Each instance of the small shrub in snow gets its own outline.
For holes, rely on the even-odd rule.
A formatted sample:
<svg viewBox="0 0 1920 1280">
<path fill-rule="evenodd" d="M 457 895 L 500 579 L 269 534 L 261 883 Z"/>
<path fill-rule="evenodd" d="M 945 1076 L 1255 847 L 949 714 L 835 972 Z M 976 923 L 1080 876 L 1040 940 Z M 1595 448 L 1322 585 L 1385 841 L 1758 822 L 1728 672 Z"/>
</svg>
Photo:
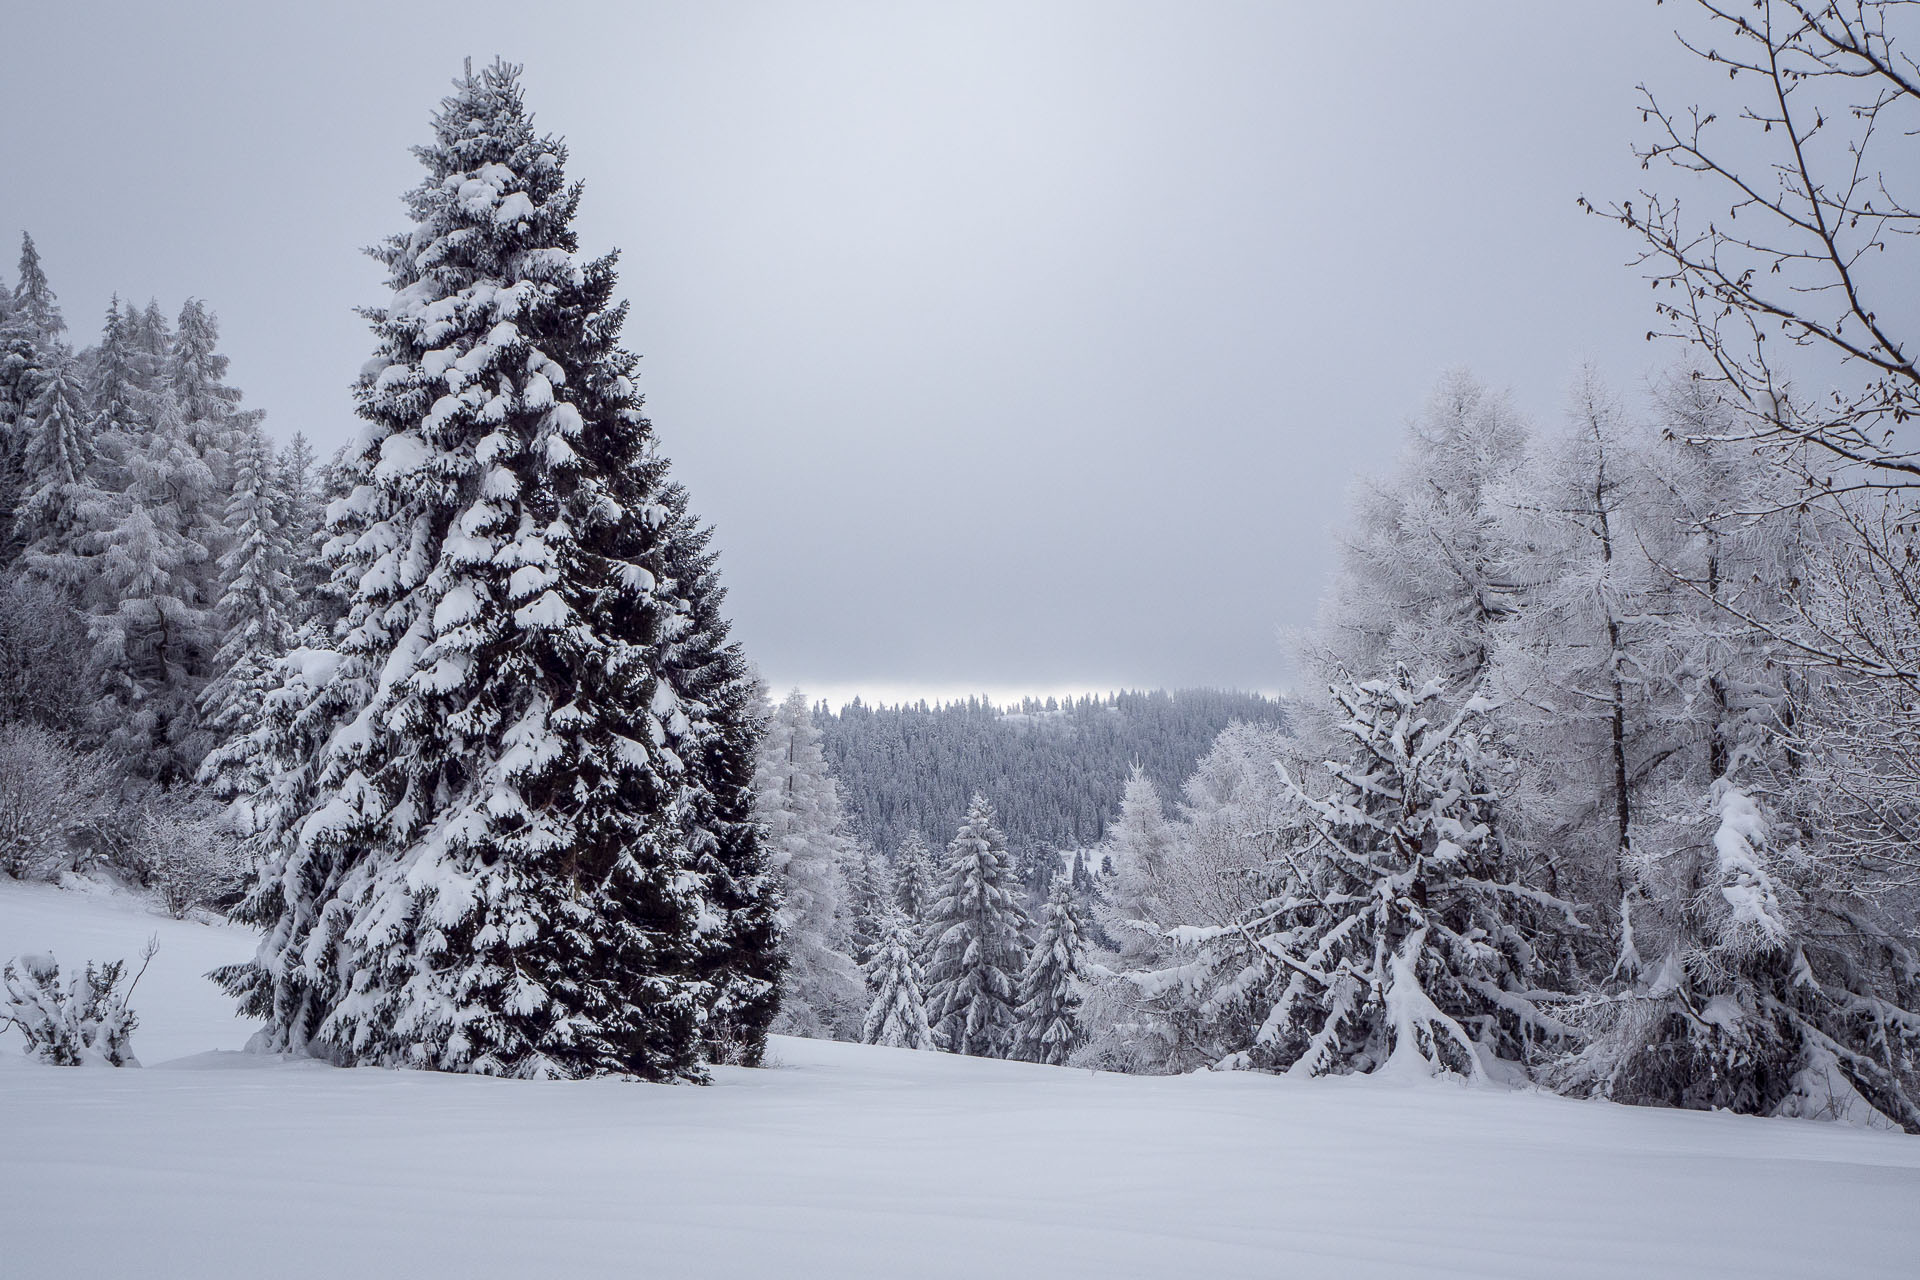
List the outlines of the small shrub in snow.
<svg viewBox="0 0 1920 1280">
<path fill-rule="evenodd" d="M 41 1062 L 58 1066 L 102 1065 L 116 1067 L 139 1066 L 129 1043 L 138 1018 L 127 1005 L 133 989 L 158 946 L 150 941 L 144 953 L 142 969 L 122 992 L 119 985 L 125 970 L 125 961 L 113 961 L 70 974 L 63 983 L 57 961 L 50 954 L 19 955 L 4 967 L 4 1025 L 16 1026 L 24 1036 L 26 1052 Z"/>
<path fill-rule="evenodd" d="M 35 724 L 22 722 L 0 725 L 0 871 L 16 879 L 50 879 L 69 866 L 81 841 L 109 812 L 110 773 L 99 757 L 74 751 L 60 735 Z"/>
<path fill-rule="evenodd" d="M 245 868 L 237 842 L 217 816 L 199 807 L 172 807 L 150 804 L 133 815 L 128 827 L 128 843 L 123 855 L 129 868 L 159 893 L 163 905 L 174 919 L 184 919 L 197 908 L 212 908 L 232 899 L 239 889 Z"/>
</svg>

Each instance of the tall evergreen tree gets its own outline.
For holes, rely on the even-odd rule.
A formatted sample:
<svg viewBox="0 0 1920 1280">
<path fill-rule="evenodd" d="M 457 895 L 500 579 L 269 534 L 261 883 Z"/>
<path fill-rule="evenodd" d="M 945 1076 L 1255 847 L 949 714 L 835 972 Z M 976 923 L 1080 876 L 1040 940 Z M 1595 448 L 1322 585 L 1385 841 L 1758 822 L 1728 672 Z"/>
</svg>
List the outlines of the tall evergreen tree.
<svg viewBox="0 0 1920 1280">
<path fill-rule="evenodd" d="M 879 937 L 871 957 L 865 967 L 871 997 L 861 1032 L 861 1043 L 922 1050 L 935 1048 L 919 981 L 909 926 L 897 909 L 888 908 L 881 919 Z"/>
<path fill-rule="evenodd" d="M 254 812 L 267 859 L 241 914 L 267 930 L 256 960 L 219 974 L 276 1047 L 351 1061 L 525 1076 L 627 1073 L 655 1079 L 700 1078 L 703 1025 L 715 1001 L 706 931 L 729 915 L 716 904 L 716 854 L 684 818 L 710 811 L 699 766 L 707 743 L 739 746 L 668 678 L 694 614 L 672 573 L 664 470 L 630 378 L 636 359 L 617 344 L 625 307 L 613 303 L 614 259 L 581 260 L 572 225 L 580 190 L 564 178 L 565 145 L 534 131 L 514 67 L 499 63 L 457 81 L 419 155 L 428 175 L 409 197 L 414 226 L 375 251 L 390 272 L 392 300 L 368 312 L 379 346 L 357 392 L 364 428 L 332 530 L 337 577 L 353 591 L 337 654 L 296 649 L 268 703 L 267 738 L 278 765 Z M 759 894 L 749 877 L 735 877 L 729 893 Z"/>
<path fill-rule="evenodd" d="M 1083 1038 L 1077 1016 L 1080 1005 L 1084 949 L 1082 927 L 1069 876 L 1057 877 L 1046 904 L 1040 934 L 1029 957 L 1019 985 L 1016 1031 L 1012 1055 L 1025 1061 L 1064 1066 Z"/>
<path fill-rule="evenodd" d="M 755 814 L 754 772 L 762 725 L 760 687 L 721 610 L 727 592 L 720 583 L 711 530 L 692 515 L 685 486 L 670 482 L 664 489 L 666 575 L 686 600 L 687 617 L 668 648 L 664 674 L 684 703 L 705 710 L 696 721 L 705 728 L 696 750 L 683 756 L 699 785 L 682 788 L 690 847 L 707 882 L 711 914 L 701 931 L 698 967 L 709 1001 L 705 1034 L 709 1058 L 757 1066 L 778 1007 L 783 965 L 777 912 L 778 886 Z"/>
<path fill-rule="evenodd" d="M 928 925 L 931 951 L 927 967 L 929 1014 L 939 1043 L 953 1053 L 1004 1058 L 1013 1046 L 1016 982 L 1024 966 L 1026 921 L 1004 836 L 998 829 L 996 812 L 984 796 L 976 794 L 948 851 L 946 884 L 932 911 Z"/>
<path fill-rule="evenodd" d="M 230 360 L 218 351 L 218 325 L 212 313 L 196 298 L 184 303 L 166 353 L 166 390 L 180 402 L 182 416 L 188 424 L 190 440 L 212 470 L 222 489 L 232 487 L 238 454 L 247 447 L 247 436 L 259 430 L 264 413 L 239 409 L 242 393 L 224 382 Z"/>
</svg>

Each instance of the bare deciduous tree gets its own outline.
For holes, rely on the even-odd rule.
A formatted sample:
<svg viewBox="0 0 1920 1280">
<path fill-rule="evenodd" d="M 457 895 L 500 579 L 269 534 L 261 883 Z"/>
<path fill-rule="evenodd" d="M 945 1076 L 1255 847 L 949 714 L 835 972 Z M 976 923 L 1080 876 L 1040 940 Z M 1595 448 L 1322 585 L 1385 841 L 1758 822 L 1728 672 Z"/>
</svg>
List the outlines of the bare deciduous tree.
<svg viewBox="0 0 1920 1280">
<path fill-rule="evenodd" d="M 1920 441 L 1906 428 L 1920 406 L 1916 345 L 1900 329 L 1911 316 L 1920 230 L 1920 72 L 1903 38 L 1920 25 L 1912 0 L 1693 0 L 1703 21 L 1698 33 L 1678 35 L 1686 49 L 1729 76 L 1734 100 L 1724 112 L 1702 104 L 1674 110 L 1643 84 L 1642 114 L 1652 136 L 1635 149 L 1646 170 L 1666 173 L 1701 196 L 1709 212 L 1702 219 L 1676 191 L 1642 190 L 1639 199 L 1603 207 L 1581 198 L 1583 208 L 1616 217 L 1644 239 L 1641 264 L 1658 293 L 1660 327 L 1647 336 L 1681 338 L 1702 355 L 1703 377 L 1720 382 L 1744 411 L 1746 432 L 1774 444 L 1818 491 L 1887 490 L 1911 497 L 1920 484 Z M 1833 380 L 1830 391 L 1803 395 L 1793 380 L 1816 372 Z"/>
</svg>

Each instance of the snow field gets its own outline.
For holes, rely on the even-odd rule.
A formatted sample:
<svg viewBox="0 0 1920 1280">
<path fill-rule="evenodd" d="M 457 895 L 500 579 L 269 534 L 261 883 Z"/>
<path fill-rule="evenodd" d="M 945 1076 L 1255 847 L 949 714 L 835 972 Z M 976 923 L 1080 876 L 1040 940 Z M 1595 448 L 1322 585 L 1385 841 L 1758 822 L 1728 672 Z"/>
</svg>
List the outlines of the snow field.
<svg viewBox="0 0 1920 1280">
<path fill-rule="evenodd" d="M 8 1276 L 59 1277 L 387 1276 L 930 1277 L 1040 1276 L 1911 1277 L 1920 1253 L 1920 1140 L 1829 1125 L 1629 1108 L 1440 1083 L 1285 1079 L 1247 1074 L 1141 1078 L 815 1041 L 777 1039 L 768 1070 L 722 1069 L 710 1089 L 601 1082 L 541 1084 L 288 1062 L 235 1053 L 250 1031 L 200 973 L 252 950 L 247 931 L 155 918 L 127 899 L 0 883 L 0 956 L 51 949 L 64 964 L 134 955 L 151 932 L 162 946 L 135 999 L 142 1070 L 60 1070 L 17 1061 L 18 1037 L 1 1034 L 0 1232 Z"/>
</svg>

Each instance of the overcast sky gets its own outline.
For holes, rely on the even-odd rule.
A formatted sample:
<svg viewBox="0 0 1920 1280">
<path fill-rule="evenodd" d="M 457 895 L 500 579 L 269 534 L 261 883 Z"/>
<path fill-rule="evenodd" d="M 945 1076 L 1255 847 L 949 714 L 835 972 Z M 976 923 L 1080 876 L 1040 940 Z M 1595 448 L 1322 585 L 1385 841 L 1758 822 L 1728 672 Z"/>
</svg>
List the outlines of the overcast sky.
<svg viewBox="0 0 1920 1280">
<path fill-rule="evenodd" d="M 1445 369 L 1469 367 L 1540 422 L 1555 422 L 1583 361 L 1632 394 L 1666 355 L 1644 343 L 1649 303 L 1621 229 L 1577 212 L 1575 196 L 1633 193 L 1634 84 L 1696 81 L 1652 1 L 1062 4 L 86 4 L 10 4 L 0 25 L 0 235 L 32 230 L 77 337 L 90 342 L 112 291 L 174 311 L 190 292 L 217 310 L 237 381 L 282 437 L 301 429 L 331 450 L 353 429 L 348 386 L 371 343 L 352 307 L 381 300 L 380 270 L 357 249 L 401 228 L 430 114 L 465 56 L 519 60 L 539 125 L 569 139 L 587 250 L 618 246 L 650 416 L 700 510 L 717 525 L 738 633 L 775 686 L 886 695 L 1216 684 L 1275 690 L 1289 680 L 1281 629 L 1311 619 L 1349 488 L 1381 466 Z"/>
</svg>

